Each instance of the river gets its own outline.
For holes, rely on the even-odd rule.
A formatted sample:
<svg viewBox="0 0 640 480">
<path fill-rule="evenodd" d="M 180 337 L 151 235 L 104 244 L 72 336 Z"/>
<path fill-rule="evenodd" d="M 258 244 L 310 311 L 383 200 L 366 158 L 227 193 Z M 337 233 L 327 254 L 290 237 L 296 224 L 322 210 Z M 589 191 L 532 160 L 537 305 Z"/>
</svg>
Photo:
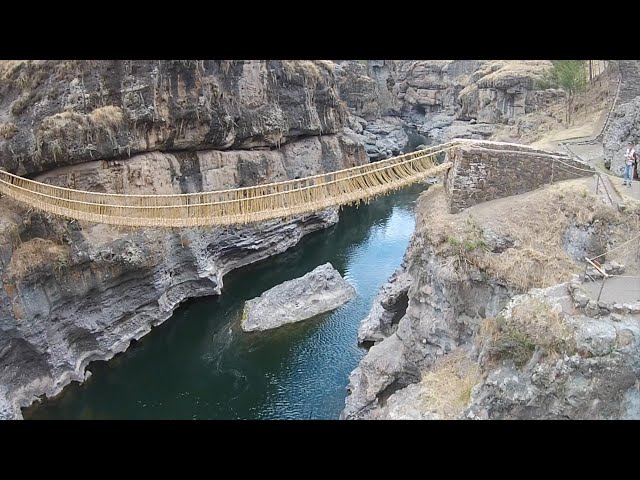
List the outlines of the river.
<svg viewBox="0 0 640 480">
<path fill-rule="evenodd" d="M 88 366 L 93 375 L 83 384 L 73 383 L 56 398 L 44 401 L 23 410 L 25 419 L 337 419 L 344 406 L 348 376 L 366 352 L 356 344 L 358 325 L 367 314 L 379 288 L 400 264 L 414 227 L 413 206 L 424 185 L 417 185 L 357 207 L 345 207 L 340 214 L 340 223 L 330 228 L 307 236 L 287 252 L 232 272 L 226 276 L 222 295 L 191 300 L 182 305 L 169 320 L 157 327 L 126 351 L 107 362 L 94 362 Z M 261 333 L 243 333 L 239 326 L 244 302 L 287 280 L 298 277 L 328 261 L 357 289 L 357 297 L 337 310 L 304 322 Z"/>
</svg>

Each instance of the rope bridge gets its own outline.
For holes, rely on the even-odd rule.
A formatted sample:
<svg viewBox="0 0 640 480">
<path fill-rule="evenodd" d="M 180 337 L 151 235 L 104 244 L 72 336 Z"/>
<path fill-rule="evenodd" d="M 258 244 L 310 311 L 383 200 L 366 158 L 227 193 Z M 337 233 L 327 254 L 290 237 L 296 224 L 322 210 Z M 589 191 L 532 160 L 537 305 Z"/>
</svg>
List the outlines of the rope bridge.
<svg viewBox="0 0 640 480">
<path fill-rule="evenodd" d="M 459 142 L 453 141 L 448 143 L 373 163 L 298 179 L 243 188 L 186 194 L 160 195 L 109 194 L 75 190 L 51 185 L 31 180 L 0 170 L 0 192 L 18 201 L 47 212 L 75 219 L 107 224 L 137 227 L 187 227 L 243 224 L 315 212 L 333 206 L 357 203 L 404 187 L 429 176 L 434 176 L 444 172 L 452 166 L 451 162 L 437 164 L 436 155 L 454 149 Z"/>
</svg>

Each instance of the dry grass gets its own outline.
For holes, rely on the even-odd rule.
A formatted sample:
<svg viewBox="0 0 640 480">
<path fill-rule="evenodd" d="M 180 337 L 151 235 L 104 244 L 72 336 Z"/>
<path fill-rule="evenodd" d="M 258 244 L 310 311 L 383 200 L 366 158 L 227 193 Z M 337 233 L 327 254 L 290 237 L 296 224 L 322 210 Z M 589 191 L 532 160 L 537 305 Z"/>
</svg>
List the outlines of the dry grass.
<svg viewBox="0 0 640 480">
<path fill-rule="evenodd" d="M 51 269 L 53 273 L 58 273 L 65 269 L 70 263 L 70 251 L 67 246 L 59 245 L 50 240 L 46 240 L 41 238 L 36 238 L 20 244 L 13 253 L 7 269 L 7 273 L 10 278 L 14 280 L 20 280 L 37 271 Z"/>
<path fill-rule="evenodd" d="M 41 124 L 37 134 L 39 140 L 54 143 L 57 141 L 84 139 L 83 135 L 95 132 L 105 131 L 109 134 L 118 128 L 124 122 L 124 115 L 122 110 L 118 107 L 109 105 L 97 108 L 88 115 L 70 111 L 61 112 L 44 119 Z"/>
<path fill-rule="evenodd" d="M 603 112 L 607 107 L 607 100 L 614 95 L 616 87 L 616 79 L 611 71 L 607 70 L 593 83 L 588 85 L 586 91 L 578 93 L 574 96 L 571 119 L 571 125 L 566 125 L 566 111 L 567 107 L 563 91 L 556 101 L 539 105 L 538 110 L 519 117 L 514 126 L 500 125 L 492 140 L 508 139 L 527 144 L 546 141 L 556 142 L 561 139 L 583 135 L 588 136 L 599 132 L 593 132 L 594 126 Z M 583 127 L 587 130 L 583 133 L 578 131 L 574 132 L 575 127 Z M 544 97 L 544 92 L 538 92 Z"/>
<path fill-rule="evenodd" d="M 6 243 L 12 246 L 12 248 L 16 248 L 21 242 L 20 235 L 21 230 L 20 226 L 16 223 L 11 221 L 5 216 L 4 220 L 0 221 L 0 244 Z"/>
<path fill-rule="evenodd" d="M 30 60 L 0 60 L 0 80 L 12 80 L 16 77 L 21 68 L 33 61 Z"/>
<path fill-rule="evenodd" d="M 85 115 L 79 113 L 68 111 L 66 111 L 44 118 L 40 126 L 40 131 L 48 137 L 51 138 L 66 138 L 68 131 L 76 129 L 85 129 L 89 127 L 89 124 Z"/>
<path fill-rule="evenodd" d="M 290 79 L 293 75 L 298 74 L 302 76 L 307 81 L 314 85 L 322 80 L 323 76 L 316 62 L 308 60 L 286 60 L 281 62 L 282 64 L 287 78 Z"/>
<path fill-rule="evenodd" d="M 91 131 L 91 126 L 87 120 L 87 116 L 76 112 L 65 111 L 48 117 L 43 120 L 36 134 L 37 144 L 36 148 L 38 157 L 42 155 L 42 145 L 45 144 L 48 151 L 55 159 L 63 155 L 63 151 L 67 149 L 67 144 L 76 141 L 84 141 L 86 137 L 87 132 Z"/>
<path fill-rule="evenodd" d="M 68 78 L 78 77 L 91 71 L 98 67 L 99 61 L 93 60 L 59 60 L 52 64 L 53 75 L 56 80 L 61 80 Z"/>
<path fill-rule="evenodd" d="M 329 74 L 333 74 L 335 70 L 335 64 L 333 61 L 323 60 L 318 60 L 314 61 L 314 63 L 321 68 L 322 68 L 328 72 Z"/>
<path fill-rule="evenodd" d="M 487 275 L 523 292 L 535 287 L 541 288 L 567 281 L 572 273 L 578 273 L 581 267 L 562 248 L 563 238 L 569 225 L 587 226 L 597 221 L 607 224 L 623 226 L 616 235 L 621 238 L 627 235 L 626 229 L 638 229 L 638 216 L 629 215 L 623 219 L 620 213 L 606 206 L 580 181 L 564 182 L 532 192 L 524 196 L 512 197 L 478 205 L 458 214 L 448 214 L 445 194 L 442 188 L 432 188 L 419 200 L 417 224 L 423 226 L 417 231 L 427 244 L 431 244 L 438 255 L 448 258 L 451 266 L 465 278 L 465 273 L 474 267 Z M 488 250 L 489 231 L 502 238 L 510 238 L 514 245 L 501 252 Z"/>
<path fill-rule="evenodd" d="M 11 105 L 10 109 L 12 114 L 15 116 L 19 115 L 27 106 L 31 103 L 32 95 L 30 91 L 26 91 L 21 94 Z"/>
<path fill-rule="evenodd" d="M 550 305 L 541 299 L 532 297 L 525 297 L 508 312 L 495 318 L 488 318 L 483 321 L 476 340 L 479 344 L 484 345 L 484 350 L 488 352 L 490 358 L 494 360 L 509 358 L 519 367 L 523 367 L 531 358 L 536 349 L 542 350 L 543 354 L 554 356 L 567 353 L 572 354 L 576 349 L 573 326 L 566 322 L 562 314 L 552 309 Z"/>
<path fill-rule="evenodd" d="M 116 106 L 109 105 L 107 106 L 97 108 L 89 114 L 89 120 L 94 126 L 109 129 L 115 129 L 122 125 L 124 119 L 124 115 L 122 109 Z"/>
<path fill-rule="evenodd" d="M 460 417 L 470 400 L 472 388 L 480 381 L 480 369 L 478 364 L 468 359 L 462 350 L 458 349 L 438 360 L 432 369 L 423 373 L 420 385 L 421 389 L 420 398 L 422 402 L 422 407 L 439 419 L 454 419 Z"/>
<path fill-rule="evenodd" d="M 12 81 L 17 83 L 20 88 L 33 85 L 41 82 L 45 79 L 46 75 L 47 66 L 50 61 L 44 60 L 0 60 L 0 81 Z"/>
<path fill-rule="evenodd" d="M 10 122 L 3 122 L 5 123 L 0 123 L 0 138 L 7 140 L 12 138 L 17 132 L 17 128 L 15 124 Z"/>
</svg>

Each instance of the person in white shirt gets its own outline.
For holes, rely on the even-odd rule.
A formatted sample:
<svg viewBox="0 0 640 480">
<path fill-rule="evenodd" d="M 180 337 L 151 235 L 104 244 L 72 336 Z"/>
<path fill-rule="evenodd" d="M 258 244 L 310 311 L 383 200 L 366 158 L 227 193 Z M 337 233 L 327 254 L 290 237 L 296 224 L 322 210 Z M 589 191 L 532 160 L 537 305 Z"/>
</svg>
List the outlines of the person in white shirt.
<svg viewBox="0 0 640 480">
<path fill-rule="evenodd" d="M 633 170 L 633 166 L 635 159 L 635 151 L 633 142 L 629 142 L 628 147 L 625 154 L 625 163 L 623 184 L 631 187 L 632 175 Z"/>
</svg>

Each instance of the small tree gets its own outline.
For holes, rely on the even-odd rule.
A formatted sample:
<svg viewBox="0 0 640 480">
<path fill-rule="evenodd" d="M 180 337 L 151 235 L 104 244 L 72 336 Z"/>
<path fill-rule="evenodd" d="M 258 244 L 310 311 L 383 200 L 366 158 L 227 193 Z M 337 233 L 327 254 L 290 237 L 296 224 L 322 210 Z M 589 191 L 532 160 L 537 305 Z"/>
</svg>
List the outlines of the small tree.
<svg viewBox="0 0 640 480">
<path fill-rule="evenodd" d="M 553 86 L 558 87 L 565 91 L 567 95 L 566 100 L 566 121 L 568 127 L 571 123 L 571 116 L 575 94 L 584 91 L 587 83 L 586 78 L 586 66 L 584 60 L 552 60 L 553 66 L 540 84 L 546 86 Z"/>
</svg>

